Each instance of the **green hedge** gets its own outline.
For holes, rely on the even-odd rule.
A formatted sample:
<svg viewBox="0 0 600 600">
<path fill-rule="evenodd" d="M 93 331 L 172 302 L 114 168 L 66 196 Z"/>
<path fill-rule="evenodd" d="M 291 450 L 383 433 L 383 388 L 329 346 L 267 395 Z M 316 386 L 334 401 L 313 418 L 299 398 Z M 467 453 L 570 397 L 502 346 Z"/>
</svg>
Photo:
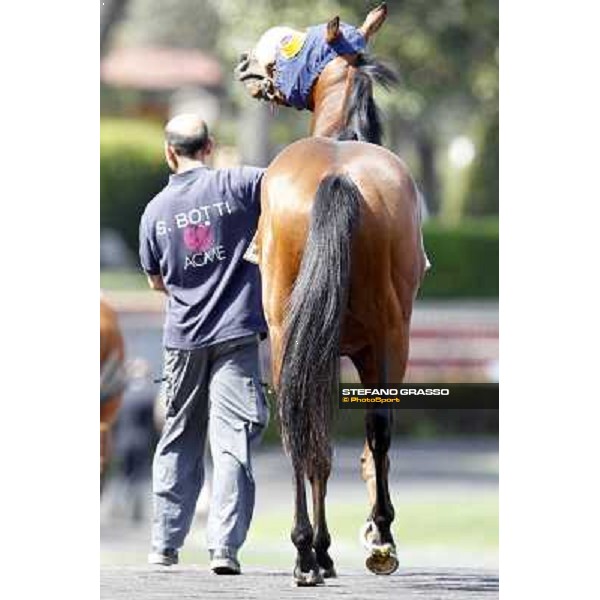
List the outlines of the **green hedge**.
<svg viewBox="0 0 600 600">
<path fill-rule="evenodd" d="M 100 132 L 101 182 L 101 228 L 114 228 L 123 235 L 126 242 L 133 251 L 137 251 L 138 243 L 138 229 L 140 218 L 146 204 L 165 185 L 168 175 L 168 169 L 165 163 L 162 150 L 163 134 L 161 125 L 150 122 L 121 119 L 102 119 Z"/>
<path fill-rule="evenodd" d="M 150 122 L 120 119 L 102 119 L 101 125 L 101 226 L 117 229 L 133 251 L 137 253 L 139 220 L 146 204 L 166 183 L 169 172 L 162 155 L 163 134 L 161 125 Z M 425 245 L 433 266 L 426 276 L 419 294 L 421 298 L 496 298 L 498 294 L 498 220 L 494 218 L 464 220 L 455 227 L 447 227 L 434 220 L 428 221 L 424 228 Z"/>
<path fill-rule="evenodd" d="M 444 226 L 433 220 L 426 223 L 424 229 L 424 237 L 425 247 L 433 266 L 426 275 L 419 294 L 420 298 L 497 298 L 499 289 L 499 232 L 497 219 L 468 219 L 453 227 Z"/>
</svg>

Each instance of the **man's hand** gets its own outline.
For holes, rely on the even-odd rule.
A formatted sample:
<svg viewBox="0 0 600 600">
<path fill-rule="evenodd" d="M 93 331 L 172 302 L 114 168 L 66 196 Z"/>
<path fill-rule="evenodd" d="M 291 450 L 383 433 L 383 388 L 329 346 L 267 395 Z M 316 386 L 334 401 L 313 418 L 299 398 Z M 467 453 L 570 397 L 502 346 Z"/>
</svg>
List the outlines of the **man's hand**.
<svg viewBox="0 0 600 600">
<path fill-rule="evenodd" d="M 156 291 L 161 291 L 167 294 L 167 289 L 165 288 L 163 280 L 161 275 L 147 275 L 148 285 L 149 283 L 150 288 Z"/>
</svg>

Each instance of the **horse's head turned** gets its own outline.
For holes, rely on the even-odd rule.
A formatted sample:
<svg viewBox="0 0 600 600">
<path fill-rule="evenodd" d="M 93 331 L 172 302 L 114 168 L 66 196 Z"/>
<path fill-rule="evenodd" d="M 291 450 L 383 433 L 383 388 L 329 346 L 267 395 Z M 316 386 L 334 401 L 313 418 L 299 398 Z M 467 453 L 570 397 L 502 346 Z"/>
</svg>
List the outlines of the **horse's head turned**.
<svg viewBox="0 0 600 600">
<path fill-rule="evenodd" d="M 303 103 L 307 92 L 306 88 L 317 78 L 321 68 L 313 57 L 317 56 L 326 62 L 339 55 L 352 65 L 362 52 L 367 42 L 379 29 L 387 17 L 387 4 L 382 3 L 368 14 L 364 22 L 358 29 L 341 23 L 338 15 L 324 25 L 310 28 L 304 32 L 283 26 L 273 27 L 266 31 L 253 48 L 243 53 L 235 70 L 235 75 L 245 86 L 249 94 L 254 98 L 301 108 L 308 108 Z M 302 61 L 303 56 L 312 52 L 310 62 L 315 70 L 314 74 L 306 71 L 308 61 Z"/>
<path fill-rule="evenodd" d="M 264 33 L 253 48 L 243 53 L 235 70 L 236 77 L 245 85 L 248 92 L 252 97 L 263 100 L 286 104 L 283 97 L 275 87 L 273 79 L 277 54 L 285 37 L 294 37 L 303 34 L 289 27 L 279 26 L 271 28 Z"/>
</svg>

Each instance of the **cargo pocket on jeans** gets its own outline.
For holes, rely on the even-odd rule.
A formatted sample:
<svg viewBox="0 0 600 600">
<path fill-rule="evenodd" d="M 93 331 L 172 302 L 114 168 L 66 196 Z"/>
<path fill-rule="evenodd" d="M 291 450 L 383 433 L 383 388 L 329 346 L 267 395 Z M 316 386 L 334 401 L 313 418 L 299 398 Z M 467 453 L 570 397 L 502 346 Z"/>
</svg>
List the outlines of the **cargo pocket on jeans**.
<svg viewBox="0 0 600 600">
<path fill-rule="evenodd" d="M 270 419 L 269 409 L 262 383 L 258 377 L 248 378 L 248 385 L 254 413 L 254 416 L 250 425 L 250 437 L 253 442 L 255 438 L 259 438 L 267 427 Z"/>
<path fill-rule="evenodd" d="M 163 380 L 162 393 L 166 418 L 175 416 L 178 410 L 175 400 L 177 396 L 177 392 L 181 382 L 181 378 L 186 358 L 185 352 L 174 349 L 166 349 L 164 355 Z"/>
<path fill-rule="evenodd" d="M 230 455 L 246 468 L 248 467 L 248 434 L 246 425 L 241 422 L 229 422 L 217 415 L 215 418 L 217 423 L 217 434 L 219 438 L 218 446 L 220 451 Z"/>
</svg>

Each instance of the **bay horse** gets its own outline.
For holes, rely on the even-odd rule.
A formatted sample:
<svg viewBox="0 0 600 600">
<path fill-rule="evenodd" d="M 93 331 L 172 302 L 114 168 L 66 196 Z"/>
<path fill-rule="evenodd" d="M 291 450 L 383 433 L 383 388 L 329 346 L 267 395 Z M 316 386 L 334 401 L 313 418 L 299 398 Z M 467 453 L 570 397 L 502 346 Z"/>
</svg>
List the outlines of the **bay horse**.
<svg viewBox="0 0 600 600">
<path fill-rule="evenodd" d="M 325 498 L 332 457 L 330 434 L 333 404 L 340 378 L 340 356 L 349 356 L 363 383 L 384 386 L 386 382 L 403 382 L 408 358 L 410 321 L 415 297 L 428 263 L 422 244 L 420 195 L 405 163 L 381 145 L 382 126 L 372 94 L 373 82 L 389 85 L 397 80 L 393 72 L 363 52 L 336 55 L 322 69 L 311 86 L 305 108 L 313 112 L 309 137 L 291 144 L 276 157 L 266 171 L 261 187 L 261 212 L 256 239 L 258 262 L 262 278 L 263 305 L 270 335 L 273 383 L 277 394 L 278 415 L 284 446 L 292 461 L 295 496 L 295 508 L 291 539 L 297 550 L 294 578 L 297 585 L 316 585 L 337 574 L 328 551 L 331 541 L 325 513 Z M 391 409 L 382 406 L 365 408 L 366 441 L 361 460 L 361 474 L 366 483 L 371 507 L 362 535 L 368 549 L 366 568 L 377 574 L 391 574 L 399 566 L 391 526 L 395 514 L 388 486 Z M 283 105 L 296 105 L 277 86 L 276 57 L 284 45 L 294 53 L 316 31 L 309 29 L 307 35 L 284 27 L 266 32 L 255 48 L 243 55 L 235 73 L 253 97 Z M 353 32 L 336 17 L 321 29 L 325 44 L 333 44 L 345 35 L 367 40 L 379 29 L 388 14 L 384 4 L 371 11 L 362 26 Z M 305 477 L 312 484 L 313 523 L 309 520 L 305 489 Z"/>
<path fill-rule="evenodd" d="M 122 401 L 122 394 L 125 388 L 124 351 L 124 341 L 115 311 L 108 303 L 105 298 L 101 297 L 100 302 L 100 473 L 103 474 L 110 458 L 110 430 Z"/>
</svg>

